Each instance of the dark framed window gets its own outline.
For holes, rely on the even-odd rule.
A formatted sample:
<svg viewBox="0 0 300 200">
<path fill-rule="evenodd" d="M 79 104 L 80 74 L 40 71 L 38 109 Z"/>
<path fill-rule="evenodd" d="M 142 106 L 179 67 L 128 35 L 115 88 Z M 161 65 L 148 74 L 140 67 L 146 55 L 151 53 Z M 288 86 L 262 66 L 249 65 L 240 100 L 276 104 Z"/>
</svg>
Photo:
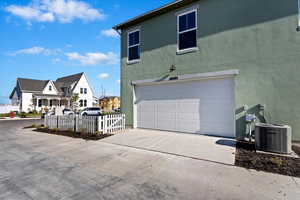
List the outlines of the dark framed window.
<svg viewBox="0 0 300 200">
<path fill-rule="evenodd" d="M 53 100 L 50 100 L 49 103 L 50 105 L 48 106 L 52 107 L 53 105 Z"/>
<path fill-rule="evenodd" d="M 87 94 L 87 88 L 84 88 L 84 94 Z"/>
<path fill-rule="evenodd" d="M 87 107 L 87 100 L 84 100 L 84 107 Z"/>
<path fill-rule="evenodd" d="M 49 85 L 49 91 L 52 91 L 52 87 L 53 86 Z"/>
<path fill-rule="evenodd" d="M 80 100 L 79 102 L 79 106 L 82 107 L 83 107 L 83 100 Z"/>
<path fill-rule="evenodd" d="M 136 31 L 129 32 L 128 35 L 128 61 L 138 61 L 140 58 L 140 30 L 134 30 Z"/>
<path fill-rule="evenodd" d="M 178 49 L 179 51 L 188 49 L 197 48 L 197 10 L 193 10 L 179 15 L 177 16 L 178 32 Z"/>
<path fill-rule="evenodd" d="M 83 88 L 80 88 L 80 94 L 83 94 Z"/>
<path fill-rule="evenodd" d="M 38 107 L 42 107 L 42 100 L 40 98 L 38 101 Z"/>
</svg>

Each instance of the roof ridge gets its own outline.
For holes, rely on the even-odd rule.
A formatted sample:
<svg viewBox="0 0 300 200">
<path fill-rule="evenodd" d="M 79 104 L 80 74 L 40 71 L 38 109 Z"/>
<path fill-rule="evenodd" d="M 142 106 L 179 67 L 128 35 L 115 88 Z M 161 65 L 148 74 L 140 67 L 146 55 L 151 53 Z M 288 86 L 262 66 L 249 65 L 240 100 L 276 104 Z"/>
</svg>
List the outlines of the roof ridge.
<svg viewBox="0 0 300 200">
<path fill-rule="evenodd" d="M 85 73 L 83 72 L 79 72 L 81 73 L 78 73 L 70 75 L 57 78 L 56 81 L 58 81 L 60 79 L 68 78 L 73 76 L 82 75 Z"/>
<path fill-rule="evenodd" d="M 24 80 L 28 80 L 41 81 L 50 81 L 48 80 L 35 79 L 27 78 L 22 78 L 18 77 L 17 80 L 23 79 Z"/>
</svg>

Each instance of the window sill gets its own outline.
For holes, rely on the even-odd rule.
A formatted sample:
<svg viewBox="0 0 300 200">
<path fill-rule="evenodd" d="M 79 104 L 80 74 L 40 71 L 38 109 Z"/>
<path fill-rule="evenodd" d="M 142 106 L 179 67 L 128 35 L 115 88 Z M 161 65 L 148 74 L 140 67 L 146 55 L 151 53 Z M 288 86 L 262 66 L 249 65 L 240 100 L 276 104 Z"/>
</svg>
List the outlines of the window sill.
<svg viewBox="0 0 300 200">
<path fill-rule="evenodd" d="M 127 61 L 127 65 L 135 64 L 140 62 L 140 58 L 139 60 L 135 60 Z"/>
<path fill-rule="evenodd" d="M 195 48 L 191 48 L 182 50 L 177 50 L 177 55 L 179 55 L 192 52 L 198 51 L 200 49 L 197 47 L 193 47 Z"/>
</svg>

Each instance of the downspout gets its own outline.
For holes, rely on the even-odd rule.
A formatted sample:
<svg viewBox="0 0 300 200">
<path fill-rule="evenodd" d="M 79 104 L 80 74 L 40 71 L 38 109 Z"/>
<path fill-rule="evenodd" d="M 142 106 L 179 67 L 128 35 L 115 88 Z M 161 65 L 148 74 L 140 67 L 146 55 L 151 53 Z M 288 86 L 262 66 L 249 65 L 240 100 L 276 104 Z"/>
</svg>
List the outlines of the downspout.
<svg viewBox="0 0 300 200">
<path fill-rule="evenodd" d="M 300 31 L 300 0 L 298 0 L 298 20 L 297 31 Z"/>
</svg>

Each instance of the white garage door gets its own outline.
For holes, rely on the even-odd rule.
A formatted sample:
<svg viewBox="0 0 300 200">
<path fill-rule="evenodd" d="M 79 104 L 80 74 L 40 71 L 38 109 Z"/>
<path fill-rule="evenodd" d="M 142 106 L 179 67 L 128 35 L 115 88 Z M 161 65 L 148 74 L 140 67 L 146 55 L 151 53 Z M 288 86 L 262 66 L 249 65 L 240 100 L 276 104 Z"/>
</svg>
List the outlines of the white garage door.
<svg viewBox="0 0 300 200">
<path fill-rule="evenodd" d="M 136 91 L 137 119 L 137 126 L 140 128 L 144 128 L 183 132 L 204 134 L 220 136 L 233 137 L 235 136 L 234 91 L 234 78 L 227 78 L 225 79 L 217 79 L 201 81 L 180 82 L 168 84 L 136 86 Z"/>
</svg>

